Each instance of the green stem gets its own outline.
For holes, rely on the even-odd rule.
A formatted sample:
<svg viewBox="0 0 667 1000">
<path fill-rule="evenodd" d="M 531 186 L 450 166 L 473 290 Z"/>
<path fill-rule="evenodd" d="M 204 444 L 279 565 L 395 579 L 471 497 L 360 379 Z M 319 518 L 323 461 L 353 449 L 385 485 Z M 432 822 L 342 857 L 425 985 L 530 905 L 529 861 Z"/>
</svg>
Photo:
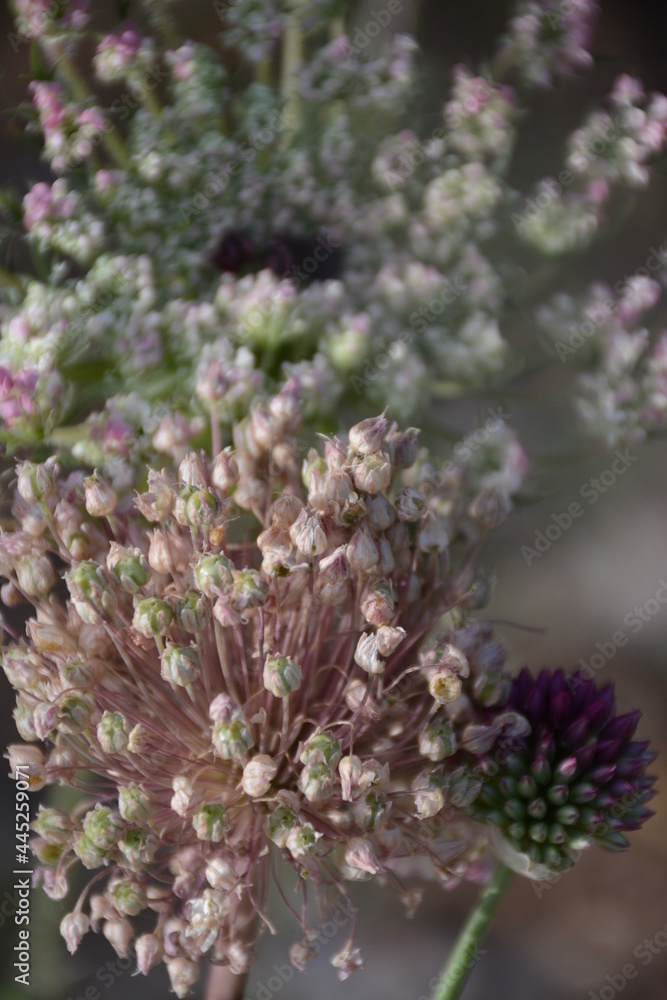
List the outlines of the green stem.
<svg viewBox="0 0 667 1000">
<path fill-rule="evenodd" d="M 501 863 L 491 881 L 486 887 L 459 936 L 434 992 L 432 1000 L 457 1000 L 460 996 L 468 976 L 476 960 L 477 952 L 487 930 L 514 877 L 514 872 Z"/>
<path fill-rule="evenodd" d="M 289 123 L 289 127 L 283 134 L 284 140 L 296 130 L 300 121 L 301 102 L 298 93 L 298 72 L 303 62 L 303 34 L 301 26 L 302 6 L 301 0 L 292 0 L 291 8 L 286 20 L 283 38 L 283 43 L 281 73 L 281 97 L 283 98 L 285 118 Z"/>
</svg>

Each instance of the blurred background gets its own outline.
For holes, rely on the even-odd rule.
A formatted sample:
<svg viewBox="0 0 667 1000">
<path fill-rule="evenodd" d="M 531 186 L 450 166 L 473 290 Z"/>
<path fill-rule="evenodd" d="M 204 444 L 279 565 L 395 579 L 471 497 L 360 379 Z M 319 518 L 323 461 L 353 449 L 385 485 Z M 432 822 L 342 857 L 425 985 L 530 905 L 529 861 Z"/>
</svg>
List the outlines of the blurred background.
<svg viewBox="0 0 667 1000">
<path fill-rule="evenodd" d="M 599 681 L 614 680 L 621 709 L 643 708 L 639 737 L 650 738 L 662 754 L 652 767 L 663 791 L 667 774 L 667 607 L 655 599 L 667 575 L 667 443 L 660 441 L 632 450 L 630 468 L 592 504 L 581 497 L 581 487 L 611 467 L 613 456 L 582 443 L 559 373 L 543 376 L 505 397 L 505 406 L 534 460 L 536 501 L 523 506 L 490 540 L 484 565 L 498 580 L 489 614 L 507 640 L 513 667 L 561 664 L 570 670 L 585 663 L 621 629 L 629 639 L 595 672 Z M 632 838 L 632 851 L 614 857 L 599 850 L 588 851 L 572 871 L 545 888 L 517 880 L 503 906 L 464 996 L 469 1000 L 610 1000 L 621 991 L 625 1000 L 663 1000 L 667 993 L 667 805 L 659 795 L 654 818 Z M 466 885 L 447 895 L 433 885 L 414 919 L 408 922 L 394 893 L 362 885 L 354 895 L 362 905 L 357 938 L 367 966 L 341 985 L 327 959 L 347 941 L 346 928 L 337 929 L 304 975 L 279 976 L 296 930 L 284 923 L 281 907 L 275 907 L 278 937 L 266 936 L 247 988 L 247 998 L 291 1000 L 381 997 L 411 1000 L 426 998 L 478 890 Z M 602 15 L 595 41 L 596 68 L 588 77 L 539 95 L 525 121 L 511 180 L 526 190 L 537 177 L 560 171 L 565 137 L 621 71 L 641 76 L 647 88 L 667 92 L 667 6 L 659 0 L 602 0 Z M 13 948 L 17 941 L 12 890 L 13 788 L 2 766 L 0 828 L 0 982 L 5 1000 L 92 1000 L 168 996 L 167 976 L 159 969 L 146 980 L 118 967 L 112 949 L 102 937 L 90 934 L 72 959 L 56 929 L 67 904 L 51 903 L 39 889 L 32 892 L 32 985 L 27 988 L 14 984 Z M 423 44 L 428 113 L 440 111 L 452 66 L 461 61 L 475 63 L 490 55 L 512 8 L 505 0 L 469 0 L 464 4 L 427 0 L 419 7 L 419 35 Z M 651 248 L 667 237 L 667 176 L 659 173 L 649 191 L 639 196 L 615 239 L 587 254 L 585 270 L 578 261 L 558 279 L 560 288 L 600 279 L 614 283 L 644 264 Z M 28 46 L 13 50 L 8 40 L 12 20 L 4 0 L 0 12 L 0 161 L 0 182 L 13 181 L 21 193 L 48 173 L 11 110 L 27 95 Z M 585 511 L 540 557 L 524 557 L 522 546 L 534 547 L 535 536 L 577 500 Z M 476 401 L 434 413 L 432 432 L 443 421 L 464 433 L 483 424 L 487 406 Z M 218 23 L 208 1 L 191 0 L 179 9 L 192 37 L 210 38 Z M 13 695 L 3 675 L 0 679 L 0 736 L 4 745 L 17 739 L 12 720 Z M 405 0 L 406 28 L 414 19 L 418 0 Z M 622 969 L 630 962 L 638 973 L 626 981 Z"/>
</svg>

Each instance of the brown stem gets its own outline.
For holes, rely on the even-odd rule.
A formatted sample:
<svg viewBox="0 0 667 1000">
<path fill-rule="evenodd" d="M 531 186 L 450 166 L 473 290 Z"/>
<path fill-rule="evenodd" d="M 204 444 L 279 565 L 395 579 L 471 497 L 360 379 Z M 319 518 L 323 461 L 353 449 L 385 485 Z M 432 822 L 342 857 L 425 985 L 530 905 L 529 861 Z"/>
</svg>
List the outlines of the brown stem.
<svg viewBox="0 0 667 1000">
<path fill-rule="evenodd" d="M 205 1000 L 242 1000 L 245 986 L 248 978 L 248 974 L 236 975 L 231 972 L 228 966 L 216 965 L 210 965 L 205 995 Z"/>
</svg>

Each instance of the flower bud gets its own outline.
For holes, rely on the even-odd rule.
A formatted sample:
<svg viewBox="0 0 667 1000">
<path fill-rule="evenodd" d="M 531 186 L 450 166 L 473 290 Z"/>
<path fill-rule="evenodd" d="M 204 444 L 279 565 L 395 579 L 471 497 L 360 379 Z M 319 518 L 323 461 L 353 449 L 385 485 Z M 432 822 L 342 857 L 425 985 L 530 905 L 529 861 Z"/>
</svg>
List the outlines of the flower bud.
<svg viewBox="0 0 667 1000">
<path fill-rule="evenodd" d="M 367 497 L 366 502 L 368 517 L 368 523 L 376 532 L 382 532 L 388 529 L 396 521 L 396 513 L 393 506 L 385 496 L 380 494 Z"/>
<path fill-rule="evenodd" d="M 343 801 L 354 801 L 354 792 L 357 790 L 363 769 L 361 759 L 354 755 L 350 755 L 341 759 L 338 766 L 341 783 Z"/>
<path fill-rule="evenodd" d="M 29 503 L 43 503 L 51 497 L 55 490 L 56 480 L 59 470 L 57 463 L 53 457 L 42 464 L 36 464 L 28 462 L 19 463 L 17 467 L 17 488 L 21 497 Z"/>
<path fill-rule="evenodd" d="M 164 600 L 157 597 L 149 597 L 135 601 L 133 620 L 133 627 L 147 638 L 152 638 L 165 635 L 168 631 L 173 621 L 173 612 L 169 604 Z"/>
<path fill-rule="evenodd" d="M 355 652 L 354 660 L 364 670 L 371 675 L 382 674 L 385 668 L 385 663 L 380 655 L 377 635 L 364 633 L 360 637 Z"/>
<path fill-rule="evenodd" d="M 269 815 L 266 828 L 269 838 L 281 849 L 285 848 L 289 834 L 296 824 L 297 820 L 293 811 L 285 805 L 280 805 Z"/>
<path fill-rule="evenodd" d="M 234 570 L 233 579 L 233 587 L 231 597 L 231 605 L 236 612 L 241 613 L 250 608 L 261 607 L 265 602 L 269 592 L 269 584 L 258 571 L 250 569 Z"/>
<path fill-rule="evenodd" d="M 391 586 L 385 579 L 375 582 L 370 592 L 361 605 L 361 610 L 368 623 L 377 626 L 389 625 L 395 613 L 395 604 Z"/>
<path fill-rule="evenodd" d="M 123 880 L 114 883 L 109 887 L 114 905 L 119 912 L 129 916 L 136 916 L 146 908 L 146 895 L 141 885 L 127 880 Z"/>
<path fill-rule="evenodd" d="M 79 911 L 75 911 L 65 915 L 60 923 L 60 932 L 66 943 L 69 953 L 73 955 L 76 951 L 83 936 L 87 933 L 90 928 L 90 920 L 85 914 Z"/>
<path fill-rule="evenodd" d="M 373 495 L 381 493 L 387 490 L 391 484 L 392 468 L 388 456 L 383 451 L 376 454 L 368 454 L 353 465 L 353 477 L 354 485 L 359 491 Z"/>
<path fill-rule="evenodd" d="M 247 763 L 244 769 L 242 781 L 243 790 L 249 797 L 259 797 L 267 793 L 278 770 L 277 764 L 268 756 L 264 754 L 258 754 Z"/>
<path fill-rule="evenodd" d="M 332 769 L 336 767 L 341 757 L 341 744 L 326 732 L 318 731 L 308 738 L 300 752 L 299 761 L 305 765 L 317 764 L 321 763 Z"/>
<path fill-rule="evenodd" d="M 165 648 L 161 657 L 161 677 L 173 685 L 186 686 L 194 681 L 200 675 L 200 666 L 197 654 L 194 650 L 169 643 Z"/>
<path fill-rule="evenodd" d="M 400 521 L 409 523 L 419 521 L 424 513 L 426 502 L 424 495 L 419 491 L 411 487 L 407 487 L 399 492 L 396 497 L 395 506 L 397 515 Z"/>
<path fill-rule="evenodd" d="M 386 438 L 392 457 L 392 463 L 396 469 L 408 469 L 415 463 L 418 451 L 418 440 L 420 432 L 418 428 L 409 428 L 401 432 L 394 423 Z"/>
<path fill-rule="evenodd" d="M 445 704 L 457 700 L 461 694 L 462 688 L 461 680 L 458 675 L 448 668 L 438 669 L 431 675 L 429 681 L 429 691 L 434 700 L 440 704 Z"/>
<path fill-rule="evenodd" d="M 177 597 L 175 602 L 174 613 L 176 624 L 185 631 L 193 634 L 202 631 L 210 620 L 211 615 L 209 603 L 198 593 L 194 591 L 189 591 Z"/>
<path fill-rule="evenodd" d="M 227 447 L 216 456 L 211 469 L 211 484 L 223 493 L 227 492 L 235 486 L 238 481 L 239 473 L 238 464 L 231 448 Z"/>
<path fill-rule="evenodd" d="M 95 845 L 86 834 L 80 834 L 72 843 L 73 851 L 87 870 L 93 870 L 107 864 L 109 859 L 109 851 L 101 848 Z"/>
<path fill-rule="evenodd" d="M 330 959 L 331 964 L 338 969 L 338 980 L 345 981 L 355 970 L 363 965 L 360 949 L 353 946 L 353 941 L 351 938 L 342 950 Z"/>
<path fill-rule="evenodd" d="M 34 830 L 50 844 L 61 845 L 68 843 L 72 829 L 72 822 L 68 814 L 63 810 L 55 808 L 48 808 L 40 805 L 37 816 L 33 823 Z"/>
<path fill-rule="evenodd" d="M 124 837 L 119 841 L 118 846 L 128 866 L 137 870 L 141 870 L 146 865 L 151 863 L 160 845 L 156 836 L 150 830 L 134 827 L 125 833 Z"/>
<path fill-rule="evenodd" d="M 401 627 L 382 626 L 378 628 L 376 635 L 378 652 L 381 656 L 388 657 L 394 652 L 406 636 L 406 630 Z"/>
<path fill-rule="evenodd" d="M 206 878 L 210 886 L 216 890 L 228 892 L 232 890 L 239 882 L 239 878 L 231 862 L 220 856 L 214 856 L 209 862 L 206 869 Z"/>
<path fill-rule="evenodd" d="M 193 815 L 192 824 L 198 839 L 218 843 L 229 830 L 230 825 L 227 819 L 226 811 L 221 804 L 202 804 Z"/>
<path fill-rule="evenodd" d="M 149 795 L 137 783 L 132 782 L 119 788 L 118 805 L 120 816 L 126 821 L 132 823 L 139 823 L 145 821 L 152 811 L 152 803 Z"/>
<path fill-rule="evenodd" d="M 344 855 L 346 863 L 353 868 L 359 869 L 372 875 L 381 871 L 381 867 L 379 863 L 372 845 L 366 838 L 358 837 L 353 837 L 346 843 Z"/>
<path fill-rule="evenodd" d="M 194 567 L 194 577 L 197 588 L 209 598 L 217 597 L 220 592 L 227 593 L 233 585 L 233 563 L 222 554 L 217 555 L 207 555 L 200 557 Z"/>
<path fill-rule="evenodd" d="M 493 529 L 498 527 L 506 521 L 512 509 L 511 501 L 499 488 L 492 488 L 480 492 L 468 506 L 468 516 L 479 524 L 483 529 Z"/>
<path fill-rule="evenodd" d="M 51 735 L 59 723 L 61 714 L 59 708 L 56 704 L 45 702 L 41 702 L 36 707 L 33 714 L 33 725 L 36 733 L 40 740 L 44 741 Z"/>
<path fill-rule="evenodd" d="M 444 807 L 444 795 L 441 788 L 435 786 L 416 790 L 414 794 L 415 804 L 418 817 L 423 820 L 431 818 L 436 815 Z"/>
<path fill-rule="evenodd" d="M 379 451 L 389 427 L 389 424 L 383 414 L 377 417 L 368 418 L 355 425 L 350 429 L 348 438 L 350 449 L 362 455 L 370 455 Z"/>
<path fill-rule="evenodd" d="M 419 735 L 419 750 L 420 754 L 435 762 L 440 761 L 454 754 L 458 748 L 453 726 L 451 722 L 436 719 L 425 727 Z"/>
<path fill-rule="evenodd" d="M 205 454 L 202 452 L 189 452 L 181 462 L 179 466 L 178 473 L 180 482 L 186 485 L 199 488 L 207 485 L 208 479 L 207 475 Z"/>
<path fill-rule="evenodd" d="M 137 969 L 142 975 L 147 975 L 150 970 L 161 961 L 164 951 L 161 940 L 156 934 L 146 933 L 137 938 L 135 942 L 135 950 L 137 961 Z"/>
<path fill-rule="evenodd" d="M 448 548 L 450 542 L 449 531 L 449 522 L 446 518 L 438 516 L 431 511 L 427 511 L 420 528 L 418 539 L 419 550 L 424 553 L 437 552 L 442 552 Z"/>
<path fill-rule="evenodd" d="M 284 493 L 273 502 L 272 509 L 272 520 L 275 526 L 281 528 L 290 528 L 300 515 L 304 508 L 303 502 L 296 496 L 292 494 Z"/>
<path fill-rule="evenodd" d="M 345 601 L 349 593 L 348 566 L 345 546 L 340 546 L 320 560 L 317 570 L 315 586 L 315 594 L 321 603 L 332 607 L 337 606 Z"/>
<path fill-rule="evenodd" d="M 380 555 L 377 543 L 365 524 L 356 530 L 346 548 L 346 554 L 350 567 L 357 572 L 366 573 L 374 569 L 379 561 Z"/>
<path fill-rule="evenodd" d="M 254 746 L 254 740 L 240 710 L 236 710 L 230 721 L 217 723 L 214 727 L 212 737 L 212 742 L 218 756 L 225 760 L 233 760 L 239 763 L 245 763 L 248 751 Z"/>
<path fill-rule="evenodd" d="M 382 826 L 388 816 L 391 809 L 391 802 L 388 802 L 384 794 L 380 794 L 371 792 L 356 801 L 352 811 L 354 819 L 358 825 L 365 829 L 373 829 Z"/>
<path fill-rule="evenodd" d="M 111 809 L 98 803 L 94 808 L 85 815 L 83 822 L 83 832 L 93 846 L 104 852 L 110 851 L 116 844 L 124 828 L 119 814 Z"/>
<path fill-rule="evenodd" d="M 37 791 L 45 786 L 47 774 L 44 755 L 39 747 L 23 744 L 10 744 L 7 748 L 7 754 L 10 770 L 10 774 L 13 780 L 27 780 L 31 791 Z"/>
<path fill-rule="evenodd" d="M 294 858 L 299 858 L 305 856 L 310 853 L 315 846 L 317 842 L 323 835 L 315 830 L 311 823 L 306 823 L 302 825 L 295 826 L 289 831 L 285 845 Z"/>
<path fill-rule="evenodd" d="M 103 933 L 116 952 L 119 957 L 124 958 L 129 956 L 130 947 L 134 934 L 132 925 L 128 920 L 121 918 L 105 921 L 103 928 Z"/>
<path fill-rule="evenodd" d="M 198 981 L 200 972 L 198 964 L 182 957 L 177 957 L 166 960 L 167 969 L 172 989 L 179 999 L 187 997 L 195 983 Z"/>
<path fill-rule="evenodd" d="M 186 775 L 178 775 L 173 777 L 172 782 L 172 787 L 174 791 L 170 804 L 172 809 L 180 816 L 185 816 L 194 801 L 195 795 L 193 784 L 190 778 Z"/>
<path fill-rule="evenodd" d="M 308 513 L 304 508 L 290 528 L 290 536 L 298 551 L 310 557 L 321 555 L 327 550 L 327 538 L 320 517 L 314 513 Z"/>
<path fill-rule="evenodd" d="M 333 795 L 334 787 L 333 777 L 330 769 L 325 763 L 316 763 L 305 767 L 299 776 L 298 787 L 310 803 L 318 803 L 326 801 Z"/>
<path fill-rule="evenodd" d="M 149 491 L 136 497 L 135 504 L 146 519 L 152 522 L 165 522 L 172 513 L 175 494 L 167 479 L 165 472 L 157 472 L 151 469 L 148 474 L 148 483 Z"/>
<path fill-rule="evenodd" d="M 301 668 L 293 659 L 280 655 L 266 658 L 264 667 L 263 678 L 264 687 L 276 697 L 283 698 L 299 688 L 301 684 Z"/>
<path fill-rule="evenodd" d="M 117 607 L 117 601 L 101 568 L 93 561 L 84 561 L 73 567 L 66 576 L 66 580 L 75 608 L 84 621 L 94 624 L 99 620 L 95 610 L 108 615 L 113 615 Z"/>
<path fill-rule="evenodd" d="M 105 711 L 100 722 L 97 727 L 97 736 L 102 749 L 106 753 L 120 753 L 126 750 L 128 745 L 130 728 L 124 716 L 118 712 Z"/>
<path fill-rule="evenodd" d="M 15 568 L 19 589 L 28 597 L 39 597 L 46 596 L 56 583 L 57 577 L 54 569 L 47 555 L 40 555 L 34 554 L 16 560 Z"/>
<path fill-rule="evenodd" d="M 301 972 L 304 972 L 307 964 L 317 953 L 318 949 L 305 939 L 294 943 L 290 948 L 289 953 L 290 963 Z"/>
<path fill-rule="evenodd" d="M 135 594 L 150 580 L 150 572 L 145 556 L 138 548 L 126 548 L 112 541 L 106 561 L 108 569 L 113 573 L 122 588 L 130 594 Z"/>
<path fill-rule="evenodd" d="M 109 517 L 116 508 L 117 500 L 116 494 L 112 487 L 98 478 L 96 472 L 85 480 L 85 506 L 88 513 L 94 517 Z"/>
</svg>

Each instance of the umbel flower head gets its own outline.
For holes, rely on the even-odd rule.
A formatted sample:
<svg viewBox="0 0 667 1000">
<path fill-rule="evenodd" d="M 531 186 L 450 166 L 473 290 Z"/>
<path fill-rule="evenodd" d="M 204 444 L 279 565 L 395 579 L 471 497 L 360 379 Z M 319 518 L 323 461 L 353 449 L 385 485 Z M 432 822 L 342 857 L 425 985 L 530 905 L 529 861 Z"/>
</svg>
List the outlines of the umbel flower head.
<svg viewBox="0 0 667 1000">
<path fill-rule="evenodd" d="M 76 863 L 108 877 L 86 890 L 61 925 L 71 951 L 89 928 L 102 931 L 120 955 L 133 951 L 142 974 L 164 958 L 177 996 L 188 994 L 204 957 L 246 972 L 266 913 L 267 892 L 277 854 L 293 867 L 293 882 L 331 902 L 345 892 L 345 881 L 374 878 L 397 888 L 414 905 L 404 880 L 418 863 L 449 885 L 462 877 L 484 879 L 486 831 L 459 813 L 438 821 L 447 799 L 469 804 L 481 785 L 463 768 L 469 731 L 522 732 L 524 719 L 503 709 L 509 689 L 502 648 L 486 626 L 464 623 L 466 608 L 480 605 L 471 563 L 483 534 L 509 509 L 506 500 L 449 472 L 438 477 L 417 459 L 417 431 L 402 432 L 380 415 L 308 452 L 299 471 L 292 434 L 299 428 L 299 401 L 283 393 L 234 428 L 234 444 L 208 460 L 202 452 L 186 455 L 176 475 L 149 471 L 147 492 L 111 503 L 102 481 L 27 464 L 21 467 L 14 514 L 23 529 L 0 536 L 0 565 L 5 603 L 33 603 L 26 638 L 4 652 L 3 667 L 18 694 L 15 721 L 24 744 L 9 749 L 12 763 L 26 761 L 35 787 L 56 782 L 80 789 L 84 798 L 72 813 L 42 807 L 35 822 L 38 879 L 56 900 L 68 895 L 68 872 Z M 291 959 L 301 967 L 314 951 L 306 914 Z M 333 960 L 343 978 L 361 962 L 350 941 Z M 132 919 L 153 912 L 153 925 L 137 937 Z M 65 588 L 58 590 L 56 568 L 64 565 Z"/>
<path fill-rule="evenodd" d="M 594 682 L 577 673 L 567 678 L 561 668 L 553 672 L 542 670 L 536 678 L 525 668 L 513 682 L 508 705 L 525 717 L 530 725 L 530 733 L 512 740 L 506 748 L 497 748 L 480 765 L 485 780 L 480 794 L 469 810 L 476 819 L 499 827 L 505 842 L 496 844 L 504 861 L 522 873 L 534 878 L 548 878 L 572 865 L 582 850 L 595 843 L 612 850 L 621 850 L 629 846 L 624 833 L 637 829 L 652 813 L 645 805 L 654 795 L 654 778 L 644 773 L 655 755 L 646 742 L 632 740 L 641 713 L 637 711 L 615 716 L 615 694 L 611 683 L 598 689 Z"/>
</svg>

